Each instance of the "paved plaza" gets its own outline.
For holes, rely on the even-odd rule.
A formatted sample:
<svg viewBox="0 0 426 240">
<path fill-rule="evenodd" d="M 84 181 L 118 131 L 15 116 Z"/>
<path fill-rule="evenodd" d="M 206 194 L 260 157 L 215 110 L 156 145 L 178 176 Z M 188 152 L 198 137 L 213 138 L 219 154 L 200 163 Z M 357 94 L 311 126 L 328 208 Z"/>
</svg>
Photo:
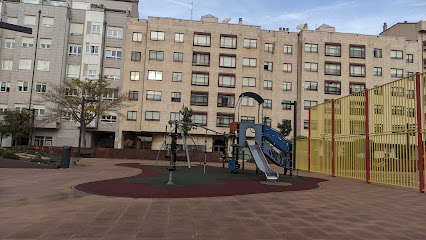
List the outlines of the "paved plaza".
<svg viewBox="0 0 426 240">
<path fill-rule="evenodd" d="M 190 239 L 245 239 L 374 239 L 426 239 L 426 195 L 413 190 L 370 184 L 355 180 L 340 178 L 332 178 L 325 175 L 302 172 L 298 175 L 322 178 L 329 180 L 321 183 L 319 189 L 291 192 L 264 193 L 248 195 L 204 198 L 154 199 L 141 199 L 110 197 L 84 193 L 73 190 L 73 186 L 88 182 L 139 175 L 140 169 L 115 166 L 119 163 L 152 162 L 148 161 L 105 159 L 82 159 L 77 166 L 67 169 L 0 168 L 0 239 L 177 239 L 181 240 Z M 253 168 L 253 163 L 245 166 Z"/>
</svg>

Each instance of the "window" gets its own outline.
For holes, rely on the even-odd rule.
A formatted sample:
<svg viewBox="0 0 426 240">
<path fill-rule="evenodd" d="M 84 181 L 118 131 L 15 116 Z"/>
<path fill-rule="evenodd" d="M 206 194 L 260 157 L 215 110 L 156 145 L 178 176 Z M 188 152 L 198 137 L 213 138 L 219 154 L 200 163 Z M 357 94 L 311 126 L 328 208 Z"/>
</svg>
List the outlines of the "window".
<svg viewBox="0 0 426 240">
<path fill-rule="evenodd" d="M 89 78 L 93 79 L 98 77 L 98 73 L 97 70 L 91 69 L 89 69 L 88 72 L 88 78 Z"/>
<path fill-rule="evenodd" d="M 404 96 L 404 88 L 402 87 L 392 87 L 391 90 L 391 96 L 395 96 L 402 97 Z"/>
<path fill-rule="evenodd" d="M 164 60 L 164 51 L 162 51 L 150 50 L 149 53 L 149 60 L 153 60 L 162 61 Z"/>
<path fill-rule="evenodd" d="M 405 107 L 403 106 L 392 106 L 391 113 L 393 115 L 404 115 L 405 113 Z"/>
<path fill-rule="evenodd" d="M 110 123 L 115 123 L 117 120 L 117 116 L 113 115 L 103 115 L 102 117 L 101 115 L 101 120 L 99 121 L 103 122 Z"/>
<path fill-rule="evenodd" d="M 406 62 L 409 63 L 413 63 L 413 54 L 406 54 Z"/>
<path fill-rule="evenodd" d="M 183 53 L 179 52 L 174 52 L 173 59 L 174 62 L 183 62 Z"/>
<path fill-rule="evenodd" d="M 17 25 L 18 19 L 15 17 L 7 17 L 7 22 L 6 20 L 7 23 Z"/>
<path fill-rule="evenodd" d="M 68 96 L 78 96 L 78 92 L 77 88 L 71 88 L 67 87 L 66 89 L 65 87 L 65 94 L 63 95 Z"/>
<path fill-rule="evenodd" d="M 340 57 L 341 55 L 341 46 L 340 44 L 336 44 L 326 43 L 325 47 L 326 47 L 325 51 L 325 55 L 328 56 Z"/>
<path fill-rule="evenodd" d="M 127 120 L 131 120 L 136 121 L 137 117 L 137 111 L 128 111 L 127 114 Z"/>
<path fill-rule="evenodd" d="M 219 87 L 225 87 L 234 88 L 235 86 L 235 75 L 231 75 L 219 74 Z"/>
<path fill-rule="evenodd" d="M 353 77 L 365 77 L 365 65 L 360 65 L 350 64 L 350 76 Z"/>
<path fill-rule="evenodd" d="M 234 55 L 220 55 L 219 64 L 220 67 L 233 68 L 237 67 L 236 66 L 236 56 Z"/>
<path fill-rule="evenodd" d="M 94 24 L 92 25 L 92 29 L 91 33 L 95 35 L 100 35 L 101 31 L 101 26 L 98 22 L 98 24 Z"/>
<path fill-rule="evenodd" d="M 244 48 L 249 48 L 256 49 L 257 47 L 257 39 L 244 39 Z"/>
<path fill-rule="evenodd" d="M 375 124 L 374 131 L 375 133 L 379 133 L 383 132 L 383 124 Z"/>
<path fill-rule="evenodd" d="M 283 72 L 292 72 L 292 64 L 290 63 L 284 63 L 283 66 Z"/>
<path fill-rule="evenodd" d="M 304 108 L 305 110 L 309 109 L 309 108 L 317 105 L 318 103 L 317 101 L 305 100 L 304 101 Z"/>
<path fill-rule="evenodd" d="M 162 31 L 151 31 L 150 35 L 150 39 L 154 41 L 164 41 L 165 39 L 165 33 Z"/>
<path fill-rule="evenodd" d="M 268 109 L 272 109 L 272 100 L 270 99 L 264 99 L 263 108 Z"/>
<path fill-rule="evenodd" d="M 32 16 L 26 15 L 24 17 L 24 25 L 31 25 L 29 26 L 35 25 L 36 21 L 36 16 Z"/>
<path fill-rule="evenodd" d="M 10 90 L 10 82 L 0 82 L 0 92 L 9 92 Z"/>
<path fill-rule="evenodd" d="M 106 80 L 118 80 L 116 81 L 120 80 L 121 72 L 119 68 L 105 68 L 103 73 L 106 77 Z"/>
<path fill-rule="evenodd" d="M 217 113 L 217 117 L 216 126 L 219 127 L 229 127 L 232 122 L 234 122 L 234 116 L 233 114 L 223 113 Z"/>
<path fill-rule="evenodd" d="M 193 73 L 192 76 L 192 85 L 207 86 L 209 85 L 209 74 L 207 73 Z"/>
<path fill-rule="evenodd" d="M 39 146 L 52 146 L 52 137 L 44 136 L 35 136 L 34 141 L 34 145 Z"/>
<path fill-rule="evenodd" d="M 40 39 L 40 48 L 43 49 L 51 49 L 52 44 L 52 40 L 50 39 Z"/>
<path fill-rule="evenodd" d="M 90 55 L 97 56 L 98 56 L 99 52 L 99 46 L 95 45 L 91 45 L 88 43 L 86 43 L 86 53 L 90 53 Z"/>
<path fill-rule="evenodd" d="M 236 49 L 237 47 L 237 36 L 231 35 L 221 35 L 220 40 L 220 46 L 221 48 L 225 48 Z"/>
<path fill-rule="evenodd" d="M 403 51 L 399 50 L 391 50 L 391 59 L 403 59 Z"/>
<path fill-rule="evenodd" d="M 406 75 L 406 76 L 410 76 L 414 74 L 414 72 L 408 72 L 407 70 Z"/>
<path fill-rule="evenodd" d="M 82 47 L 79 45 L 70 45 L 69 48 L 69 56 L 81 56 Z"/>
<path fill-rule="evenodd" d="M 67 65 L 66 73 L 66 77 L 73 78 L 78 78 L 80 74 L 80 65 Z"/>
<path fill-rule="evenodd" d="M 140 92 L 136 91 L 129 91 L 129 100 L 134 101 L 138 101 L 138 93 Z"/>
<path fill-rule="evenodd" d="M 184 41 L 184 33 L 175 33 L 175 42 L 178 43 L 183 43 Z"/>
<path fill-rule="evenodd" d="M 304 120 L 304 129 L 309 129 L 309 120 Z"/>
<path fill-rule="evenodd" d="M 360 46 L 354 45 L 350 45 L 350 57 L 353 58 L 365 58 L 365 46 L 361 45 Z"/>
<path fill-rule="evenodd" d="M 325 74 L 328 75 L 341 75 L 341 67 L 340 63 L 336 63 L 326 62 L 325 67 Z"/>
<path fill-rule="evenodd" d="M 50 65 L 50 61 L 40 60 L 38 60 L 37 63 L 37 70 L 40 71 L 49 71 Z"/>
<path fill-rule="evenodd" d="M 312 81 L 305 81 L 304 84 L 304 89 L 308 91 L 317 91 L 318 87 L 318 82 Z"/>
<path fill-rule="evenodd" d="M 181 92 L 172 92 L 171 97 L 171 101 L 174 102 L 181 102 Z"/>
<path fill-rule="evenodd" d="M 164 72 L 160 71 L 149 70 L 148 73 L 148 80 L 152 80 L 161 81 L 163 78 L 163 73 Z"/>
<path fill-rule="evenodd" d="M 272 90 L 272 86 L 273 84 L 272 80 L 264 80 L 264 89 L 267 90 Z"/>
<path fill-rule="evenodd" d="M 415 93 L 414 95 L 414 90 L 407 90 L 406 97 L 407 95 L 407 99 L 414 99 Z"/>
<path fill-rule="evenodd" d="M 131 56 L 131 61 L 141 61 L 141 52 L 138 52 L 132 51 Z"/>
<path fill-rule="evenodd" d="M 207 126 L 207 113 L 201 112 L 196 112 L 194 113 L 193 111 L 192 119 L 192 123 L 198 124 L 202 126 Z"/>
<path fill-rule="evenodd" d="M 209 66 L 210 53 L 200 53 L 194 52 L 193 55 L 193 66 Z"/>
<path fill-rule="evenodd" d="M 265 43 L 264 51 L 267 52 L 273 52 L 273 43 Z"/>
<path fill-rule="evenodd" d="M 257 65 L 257 59 L 255 58 L 243 58 L 243 67 L 256 67 Z"/>
<path fill-rule="evenodd" d="M 305 52 L 310 53 L 318 53 L 318 44 L 305 43 Z"/>
<path fill-rule="evenodd" d="M 77 23 L 71 23 L 70 26 L 70 35 L 78 36 L 83 34 L 83 28 L 84 30 L 83 24 Z"/>
<path fill-rule="evenodd" d="M 377 58 L 382 58 L 382 49 L 374 49 L 374 57 Z"/>
<path fill-rule="evenodd" d="M 123 30 L 122 28 L 108 27 L 107 34 L 107 38 L 112 39 L 123 39 Z"/>
<path fill-rule="evenodd" d="M 175 82 L 182 82 L 182 73 L 180 72 L 174 72 L 172 77 L 172 81 Z"/>
<path fill-rule="evenodd" d="M 142 40 L 143 34 L 139 32 L 133 32 L 133 36 L 132 41 L 135 42 L 142 42 Z"/>
<path fill-rule="evenodd" d="M 350 94 L 362 91 L 366 90 L 365 89 L 365 83 L 350 83 Z"/>
<path fill-rule="evenodd" d="M 34 44 L 34 38 L 22 37 L 22 47 L 25 48 L 32 48 Z"/>
<path fill-rule="evenodd" d="M 133 81 L 139 81 L 140 79 L 140 72 L 138 71 L 131 71 L 130 74 L 130 80 Z"/>
<path fill-rule="evenodd" d="M 210 38 L 211 38 L 210 34 L 196 33 L 194 35 L 194 41 L 193 45 L 196 46 L 210 47 Z"/>
<path fill-rule="evenodd" d="M 30 59 L 20 59 L 19 62 L 19 69 L 25 70 L 29 70 L 33 67 L 31 66 L 32 64 L 32 60 Z"/>
<path fill-rule="evenodd" d="M 284 45 L 284 54 L 292 54 L 292 45 Z"/>
<path fill-rule="evenodd" d="M 10 49 L 14 49 L 15 47 L 15 39 L 5 39 L 5 48 Z"/>
<path fill-rule="evenodd" d="M 341 93 L 341 83 L 339 82 L 325 81 L 325 91 L 324 89 L 325 94 L 329 94 L 340 95 Z"/>
<path fill-rule="evenodd" d="M 226 107 L 233 108 L 234 106 L 235 96 L 234 94 L 230 94 L 218 93 L 218 98 L 217 107 Z"/>
<path fill-rule="evenodd" d="M 403 69 L 397 69 L 391 68 L 391 77 L 403 78 L 401 77 L 403 77 Z"/>
<path fill-rule="evenodd" d="M 17 92 L 28 92 L 28 85 L 29 85 L 27 81 L 18 81 L 17 84 Z"/>
<path fill-rule="evenodd" d="M 242 106 L 254 106 L 254 99 L 250 97 L 243 97 L 241 101 Z"/>
<path fill-rule="evenodd" d="M 54 26 L 54 18 L 52 17 L 42 17 L 41 25 L 42 27 L 46 27 L 50 28 Z"/>
<path fill-rule="evenodd" d="M 2 60 L 2 70 L 12 70 L 13 68 L 13 60 Z"/>
<path fill-rule="evenodd" d="M 173 121 L 179 121 L 180 119 L 180 113 L 178 112 L 171 112 L 170 116 L 170 120 Z"/>
<path fill-rule="evenodd" d="M 290 82 L 285 82 L 284 80 L 283 85 L 283 91 L 291 91 L 292 85 L 292 83 Z"/>
<path fill-rule="evenodd" d="M 273 126 L 272 125 L 272 120 L 270 118 L 266 118 L 264 121 L 264 124 L 269 127 Z"/>
<path fill-rule="evenodd" d="M 118 97 L 118 92 L 117 90 L 113 91 L 114 90 L 108 90 L 108 92 L 103 94 L 102 97 L 103 100 L 110 100 L 117 99 Z"/>
<path fill-rule="evenodd" d="M 106 59 L 121 59 L 122 53 L 121 49 L 119 48 L 107 48 L 106 51 Z"/>
<path fill-rule="evenodd" d="M 271 62 L 264 62 L 264 70 L 271 71 L 273 71 L 273 63 Z"/>
<path fill-rule="evenodd" d="M 317 72 L 318 70 L 318 63 L 309 62 L 305 62 L 305 71 L 312 72 Z"/>
<path fill-rule="evenodd" d="M 375 107 L 375 114 L 383 114 L 383 105 L 376 104 Z"/>
<path fill-rule="evenodd" d="M 255 121 L 255 117 L 247 116 L 241 116 L 241 122 L 249 122 L 254 123 Z"/>
<path fill-rule="evenodd" d="M 256 78 L 254 77 L 243 77 L 242 82 L 242 86 L 253 87 L 257 86 L 256 85 Z"/>
<path fill-rule="evenodd" d="M 374 67 L 374 76 L 382 76 L 382 68 L 380 67 Z"/>
<path fill-rule="evenodd" d="M 161 101 L 162 93 L 161 91 L 157 91 L 147 90 L 146 96 L 146 100 L 159 101 Z"/>
<path fill-rule="evenodd" d="M 281 104 L 282 105 L 282 109 L 285 110 L 291 110 L 292 103 L 291 101 L 283 100 Z"/>
<path fill-rule="evenodd" d="M 191 105 L 203 106 L 207 106 L 208 104 L 208 92 L 191 92 Z"/>
</svg>

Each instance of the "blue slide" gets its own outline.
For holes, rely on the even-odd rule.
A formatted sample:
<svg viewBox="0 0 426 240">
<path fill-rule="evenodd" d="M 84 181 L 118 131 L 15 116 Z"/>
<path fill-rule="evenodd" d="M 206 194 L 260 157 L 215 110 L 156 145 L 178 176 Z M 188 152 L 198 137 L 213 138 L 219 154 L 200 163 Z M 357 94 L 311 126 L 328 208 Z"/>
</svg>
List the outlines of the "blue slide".
<svg viewBox="0 0 426 240">
<path fill-rule="evenodd" d="M 277 165 L 284 168 L 291 169 L 291 160 L 275 151 L 270 145 L 271 145 L 283 153 L 291 153 L 291 142 L 286 139 L 277 131 L 267 126 L 263 125 L 263 137 L 266 142 L 263 142 L 263 151 L 266 156 L 273 162 Z"/>
</svg>

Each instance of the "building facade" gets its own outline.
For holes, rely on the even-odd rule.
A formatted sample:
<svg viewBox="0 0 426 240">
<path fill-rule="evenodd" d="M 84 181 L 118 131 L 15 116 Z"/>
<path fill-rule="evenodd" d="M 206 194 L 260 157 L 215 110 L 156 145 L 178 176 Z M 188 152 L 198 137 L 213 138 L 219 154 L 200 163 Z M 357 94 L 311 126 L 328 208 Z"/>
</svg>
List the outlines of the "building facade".
<svg viewBox="0 0 426 240">
<path fill-rule="evenodd" d="M 169 120 L 179 119 L 179 109 L 184 105 L 192 108 L 194 112 L 193 121 L 220 132 L 228 131 L 230 122 L 237 121 L 234 108 L 239 95 L 243 92 L 256 92 L 265 99 L 264 115 L 268 117 L 267 123 L 274 128 L 284 119 L 293 120 L 292 102 L 297 100 L 298 135 L 308 136 L 309 107 L 333 99 L 392 81 L 420 70 L 421 54 L 418 44 L 403 37 L 376 36 L 335 32 L 334 28 L 325 24 L 314 30 L 308 30 L 306 25 L 299 33 L 288 31 L 284 28 L 277 31 L 262 30 L 259 26 L 244 25 L 241 20 L 238 24 L 219 23 L 217 18 L 207 14 L 199 21 L 166 18 L 150 17 L 146 20 L 140 19 L 129 19 L 126 41 L 125 72 L 123 82 L 123 93 L 129 93 L 130 105 L 122 110 L 123 119 L 120 125 L 120 143 L 129 138 L 137 142 L 136 147 L 146 146 L 157 150 L 164 138 L 165 128 Z M 241 121 L 258 121 L 256 104 L 244 98 L 241 109 Z M 214 149 L 217 136 L 211 135 L 207 137 L 207 149 Z M 205 132 L 191 130 L 192 135 L 200 136 L 200 145 L 204 145 L 205 139 L 201 137 Z M 153 141 L 147 144 L 143 141 Z"/>
<path fill-rule="evenodd" d="M 0 71 L 1 86 L 0 93 L 0 109 L 15 109 L 19 111 L 26 109 L 35 109 L 36 118 L 33 143 L 36 145 L 55 146 L 67 145 L 78 146 L 78 140 L 79 128 L 75 121 L 66 116 L 48 124 L 42 123 L 38 120 L 53 106 L 44 102 L 41 96 L 48 91 L 54 85 L 59 85 L 65 80 L 76 78 L 84 79 L 89 78 L 96 78 L 100 75 L 105 76 L 112 87 L 120 87 L 123 71 L 123 61 L 121 57 L 125 52 L 125 35 L 128 16 L 138 16 L 130 11 L 137 8 L 137 1 L 94 1 L 90 2 L 72 1 L 57 1 L 23 0 L 21 1 L 4 1 L 3 9 L 3 21 L 28 27 L 34 29 L 31 35 L 5 30 L 0 30 L 1 47 L 0 56 L 2 67 Z M 119 118 L 112 113 L 104 115 L 92 123 L 87 138 L 91 147 L 117 147 L 116 137 L 118 133 Z M 3 140 L 3 145 L 9 146 L 13 143 L 9 140 Z"/>
</svg>

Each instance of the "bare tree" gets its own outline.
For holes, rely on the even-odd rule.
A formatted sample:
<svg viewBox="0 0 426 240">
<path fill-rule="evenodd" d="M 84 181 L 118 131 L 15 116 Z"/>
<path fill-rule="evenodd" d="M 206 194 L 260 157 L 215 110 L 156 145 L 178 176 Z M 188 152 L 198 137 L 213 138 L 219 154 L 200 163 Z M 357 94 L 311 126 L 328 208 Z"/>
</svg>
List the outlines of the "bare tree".
<svg viewBox="0 0 426 240">
<path fill-rule="evenodd" d="M 41 96 L 43 101 L 52 103 L 52 106 L 47 108 L 47 112 L 42 121 L 46 123 L 54 122 L 60 119 L 72 120 L 80 123 L 80 119 L 82 111 L 82 100 L 83 96 L 88 100 L 96 100 L 96 102 L 85 102 L 83 113 L 83 124 L 82 128 L 83 147 L 86 147 L 86 129 L 92 121 L 96 121 L 97 117 L 104 115 L 105 112 L 113 112 L 120 116 L 120 107 L 123 106 L 126 99 L 124 95 L 119 94 L 119 88 L 111 88 L 105 77 L 101 77 L 97 79 L 89 79 L 81 80 L 79 79 L 65 80 L 62 85 L 52 85 L 49 91 Z"/>
</svg>

